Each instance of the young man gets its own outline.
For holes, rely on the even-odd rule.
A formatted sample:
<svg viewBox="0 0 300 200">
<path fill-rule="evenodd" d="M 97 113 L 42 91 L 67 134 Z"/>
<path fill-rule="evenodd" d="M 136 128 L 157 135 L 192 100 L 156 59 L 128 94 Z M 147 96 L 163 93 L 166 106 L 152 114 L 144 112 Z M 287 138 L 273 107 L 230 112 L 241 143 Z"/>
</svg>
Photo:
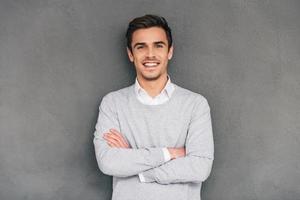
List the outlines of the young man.
<svg viewBox="0 0 300 200">
<path fill-rule="evenodd" d="M 173 48 L 171 31 L 165 19 L 154 15 L 147 15 L 133 19 L 129 24 L 127 32 L 127 51 L 130 61 L 134 64 L 137 76 L 134 85 L 109 93 L 103 97 L 99 110 L 99 114 L 94 135 L 94 143 L 96 156 L 99 168 L 105 174 L 113 176 L 113 187 L 112 200 L 200 200 L 201 183 L 206 180 L 211 171 L 214 155 L 214 149 L 210 110 L 207 100 L 201 95 L 181 87 L 172 82 L 167 72 L 168 61 L 172 58 Z"/>
</svg>

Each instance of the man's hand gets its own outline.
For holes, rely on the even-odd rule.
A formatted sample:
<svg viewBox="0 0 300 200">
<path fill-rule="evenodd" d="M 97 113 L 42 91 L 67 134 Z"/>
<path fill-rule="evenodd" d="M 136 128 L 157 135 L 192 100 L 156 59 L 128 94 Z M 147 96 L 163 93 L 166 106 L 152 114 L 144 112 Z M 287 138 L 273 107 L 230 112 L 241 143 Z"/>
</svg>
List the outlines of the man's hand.
<svg viewBox="0 0 300 200">
<path fill-rule="evenodd" d="M 104 133 L 104 134 L 103 138 L 105 139 L 110 147 L 125 148 L 130 148 L 129 144 L 128 143 L 124 137 L 123 137 L 121 133 L 114 129 L 110 129 L 110 132 L 108 133 Z"/>
<path fill-rule="evenodd" d="M 179 157 L 184 157 L 186 154 L 185 148 L 183 147 L 179 148 L 166 148 L 168 149 L 171 156 L 171 159 L 175 159 Z"/>
</svg>

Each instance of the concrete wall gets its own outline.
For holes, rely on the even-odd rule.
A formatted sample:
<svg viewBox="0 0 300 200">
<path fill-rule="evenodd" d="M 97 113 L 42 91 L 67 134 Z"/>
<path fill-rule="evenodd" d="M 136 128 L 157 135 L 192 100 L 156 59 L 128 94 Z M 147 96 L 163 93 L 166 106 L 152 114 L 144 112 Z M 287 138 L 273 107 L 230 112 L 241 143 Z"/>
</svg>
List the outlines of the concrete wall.
<svg viewBox="0 0 300 200">
<path fill-rule="evenodd" d="M 111 199 L 112 178 L 102 174 L 97 168 L 92 141 L 100 100 L 106 93 L 132 84 L 135 77 L 134 69 L 126 57 L 124 36 L 128 22 L 134 17 L 150 13 L 162 15 L 168 20 L 174 34 L 175 54 L 169 66 L 169 74 L 175 83 L 205 96 L 210 103 L 212 114 L 215 144 L 215 160 L 211 176 L 203 185 L 202 194 L 203 200 L 293 200 L 300 199 L 300 124 L 300 0 L 248 0 L 150 1 L 146 0 L 106 1 L 87 0 L 83 1 L 60 0 L 36 1 L 0 0 L 0 200 L 38 200 Z"/>
</svg>

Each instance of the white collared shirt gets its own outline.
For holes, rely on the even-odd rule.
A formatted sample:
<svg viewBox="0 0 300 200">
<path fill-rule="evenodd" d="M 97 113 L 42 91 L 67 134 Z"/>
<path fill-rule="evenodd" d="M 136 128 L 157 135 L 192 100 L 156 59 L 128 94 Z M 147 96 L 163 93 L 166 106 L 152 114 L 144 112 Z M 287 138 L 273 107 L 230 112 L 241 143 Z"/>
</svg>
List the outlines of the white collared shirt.
<svg viewBox="0 0 300 200">
<path fill-rule="evenodd" d="M 135 87 L 135 93 L 138 100 L 142 103 L 148 105 L 157 105 L 162 104 L 169 100 L 171 98 L 173 91 L 174 93 L 175 88 L 172 82 L 169 75 L 167 75 L 168 79 L 166 84 L 165 86 L 159 94 L 153 98 L 141 87 L 136 77 L 135 84 L 134 89 Z M 165 160 L 165 162 L 171 160 L 171 156 L 167 148 L 162 148 Z M 141 182 L 145 182 L 145 179 L 143 175 L 139 173 L 139 177 Z"/>
<path fill-rule="evenodd" d="M 162 104 L 170 99 L 173 92 L 174 92 L 175 88 L 168 74 L 168 79 L 166 84 L 165 86 L 159 94 L 153 98 L 141 87 L 137 79 L 137 77 L 135 81 L 135 92 L 138 99 L 138 100 L 144 104 L 149 105 L 157 105 Z"/>
</svg>

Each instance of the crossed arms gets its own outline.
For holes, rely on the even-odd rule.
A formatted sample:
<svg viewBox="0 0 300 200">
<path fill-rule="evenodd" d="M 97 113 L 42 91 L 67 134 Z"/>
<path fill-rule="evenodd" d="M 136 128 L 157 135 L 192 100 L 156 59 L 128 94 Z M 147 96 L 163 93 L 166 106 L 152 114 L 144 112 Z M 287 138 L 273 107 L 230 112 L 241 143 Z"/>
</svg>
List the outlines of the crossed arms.
<svg viewBox="0 0 300 200">
<path fill-rule="evenodd" d="M 161 147 L 157 148 L 142 148 L 136 149 L 130 148 L 126 140 L 120 136 L 120 132 L 118 138 L 119 123 L 117 119 L 117 114 L 114 108 L 113 100 L 111 95 L 107 95 L 103 98 L 99 108 L 99 113 L 94 136 L 94 143 L 97 162 L 100 169 L 104 174 L 119 177 L 123 177 L 134 176 L 140 174 L 145 178 L 145 182 L 156 182 L 160 184 L 166 184 L 184 182 L 190 182 L 199 183 L 205 181 L 209 175 L 212 167 L 214 149 L 213 144 L 212 129 L 211 124 L 210 109 L 206 99 L 202 98 L 197 101 L 189 126 L 185 147 L 180 149 L 168 147 L 172 159 L 166 163 L 163 152 Z M 104 133 L 112 133 L 105 137 Z M 184 148 L 184 156 L 182 154 Z M 114 127 L 115 131 L 111 130 Z"/>
</svg>

